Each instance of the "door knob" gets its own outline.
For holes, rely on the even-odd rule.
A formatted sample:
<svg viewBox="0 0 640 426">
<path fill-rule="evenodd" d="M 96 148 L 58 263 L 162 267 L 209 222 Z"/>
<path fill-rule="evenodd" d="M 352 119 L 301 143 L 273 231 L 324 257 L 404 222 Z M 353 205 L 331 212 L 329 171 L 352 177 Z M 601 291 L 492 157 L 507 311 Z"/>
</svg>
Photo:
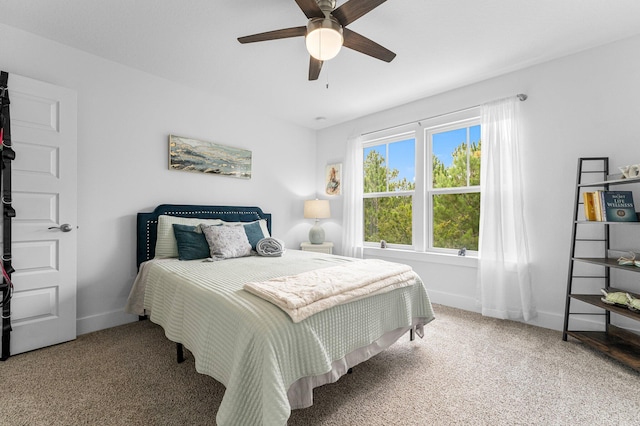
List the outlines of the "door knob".
<svg viewBox="0 0 640 426">
<path fill-rule="evenodd" d="M 47 228 L 50 230 L 54 229 L 58 229 L 63 232 L 69 232 L 74 228 L 69 224 L 63 224 L 59 226 L 54 226 Z"/>
</svg>

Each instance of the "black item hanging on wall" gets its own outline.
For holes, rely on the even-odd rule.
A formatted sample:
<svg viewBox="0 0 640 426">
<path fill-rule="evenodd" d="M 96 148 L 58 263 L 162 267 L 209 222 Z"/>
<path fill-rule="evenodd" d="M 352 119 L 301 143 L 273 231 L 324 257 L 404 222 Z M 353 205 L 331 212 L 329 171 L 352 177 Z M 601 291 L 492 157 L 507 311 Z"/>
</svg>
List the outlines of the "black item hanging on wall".
<svg viewBox="0 0 640 426">
<path fill-rule="evenodd" d="M 11 281 L 11 274 L 13 273 L 11 248 L 12 236 L 11 218 L 15 217 L 15 211 L 12 206 L 11 179 L 11 163 L 15 158 L 15 152 L 12 147 L 10 120 L 10 103 L 8 87 L 8 73 L 0 70 L 0 138 L 1 162 L 2 170 L 0 174 L 1 199 L 3 207 L 3 243 L 1 264 L 2 270 L 0 309 L 2 320 L 2 333 L 0 360 L 4 361 L 10 357 L 11 309 L 10 305 L 13 289 L 13 285 Z"/>
</svg>

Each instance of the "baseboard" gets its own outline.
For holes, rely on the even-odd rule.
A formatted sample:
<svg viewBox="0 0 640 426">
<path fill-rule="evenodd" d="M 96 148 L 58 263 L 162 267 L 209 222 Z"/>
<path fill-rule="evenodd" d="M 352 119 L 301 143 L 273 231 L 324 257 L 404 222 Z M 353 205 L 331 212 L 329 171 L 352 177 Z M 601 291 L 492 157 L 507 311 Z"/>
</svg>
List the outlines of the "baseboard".
<svg viewBox="0 0 640 426">
<path fill-rule="evenodd" d="M 129 323 L 139 320 L 137 316 L 125 313 L 123 309 L 118 310 L 94 315 L 76 319 L 77 335 L 80 335 Z"/>
<path fill-rule="evenodd" d="M 481 310 L 477 300 L 472 297 L 465 297 L 458 294 L 449 293 L 429 290 L 429 297 L 433 303 L 435 303 L 467 311 L 480 313 Z M 562 326 L 564 322 L 564 313 L 560 314 L 553 312 L 548 312 L 538 311 L 538 315 L 530 321 L 519 321 L 524 323 L 552 330 L 562 331 Z M 595 322 L 590 322 L 584 325 L 590 330 L 595 326 Z"/>
<path fill-rule="evenodd" d="M 478 308 L 476 300 L 473 298 L 465 297 L 458 294 L 428 290 L 428 294 L 430 299 L 432 303 L 439 304 L 464 310 L 474 312 L 480 312 Z"/>
</svg>

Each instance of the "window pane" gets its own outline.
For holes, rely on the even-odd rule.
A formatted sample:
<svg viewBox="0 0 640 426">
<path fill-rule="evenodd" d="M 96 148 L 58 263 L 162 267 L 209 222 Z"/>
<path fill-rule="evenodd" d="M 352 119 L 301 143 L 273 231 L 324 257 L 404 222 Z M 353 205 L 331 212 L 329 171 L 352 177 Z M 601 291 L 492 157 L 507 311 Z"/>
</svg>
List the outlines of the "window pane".
<svg viewBox="0 0 640 426">
<path fill-rule="evenodd" d="M 408 139 L 401 141 L 389 144 L 389 191 L 415 190 L 415 139 Z"/>
<path fill-rule="evenodd" d="M 465 247 L 469 250 L 478 251 L 480 200 L 480 193 L 464 193 L 462 194 L 439 194 L 433 196 L 433 247 L 440 248 L 458 249 Z"/>
<path fill-rule="evenodd" d="M 381 145 L 379 146 L 369 147 L 364 149 L 364 164 L 363 168 L 364 174 L 364 193 L 387 192 L 387 176 L 386 153 L 386 145 Z"/>
<path fill-rule="evenodd" d="M 412 196 L 394 196 L 390 197 L 364 198 L 364 238 L 366 242 L 378 242 L 385 239 L 386 243 L 412 245 Z"/>
<path fill-rule="evenodd" d="M 467 186 L 467 128 L 463 128 L 444 132 L 438 133 L 432 135 L 433 168 L 433 188 L 446 188 Z"/>
<path fill-rule="evenodd" d="M 481 151 L 481 125 L 477 125 L 469 128 L 470 142 L 470 157 L 469 161 L 470 177 L 469 185 L 474 186 L 480 185 L 480 173 Z"/>
</svg>

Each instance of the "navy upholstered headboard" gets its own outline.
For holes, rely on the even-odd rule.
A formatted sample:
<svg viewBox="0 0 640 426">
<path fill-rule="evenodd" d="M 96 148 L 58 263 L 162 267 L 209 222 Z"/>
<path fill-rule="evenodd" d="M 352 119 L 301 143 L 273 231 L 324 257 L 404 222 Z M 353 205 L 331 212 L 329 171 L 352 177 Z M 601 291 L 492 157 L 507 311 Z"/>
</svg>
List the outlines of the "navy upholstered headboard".
<svg viewBox="0 0 640 426">
<path fill-rule="evenodd" d="M 265 213 L 258 207 L 222 206 L 190 205 L 184 205 L 162 204 L 155 208 L 153 212 L 141 212 L 137 214 L 137 265 L 154 257 L 157 234 L 158 216 L 162 215 L 166 215 L 195 218 L 212 219 L 219 219 L 231 222 L 249 222 L 261 219 L 266 219 L 269 232 L 271 234 L 271 214 Z"/>
</svg>

